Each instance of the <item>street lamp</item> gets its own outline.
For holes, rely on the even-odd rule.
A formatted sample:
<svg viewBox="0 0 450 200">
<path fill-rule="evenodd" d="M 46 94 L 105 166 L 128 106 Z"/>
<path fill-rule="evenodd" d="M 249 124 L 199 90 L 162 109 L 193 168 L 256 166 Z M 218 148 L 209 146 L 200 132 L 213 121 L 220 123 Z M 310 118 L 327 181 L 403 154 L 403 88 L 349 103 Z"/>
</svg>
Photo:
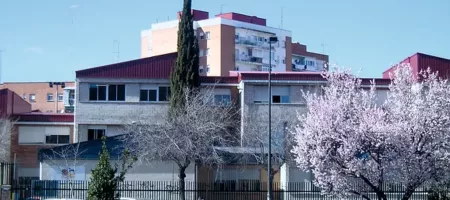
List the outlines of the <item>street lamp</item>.
<svg viewBox="0 0 450 200">
<path fill-rule="evenodd" d="M 49 87 L 52 88 L 54 87 L 52 86 L 56 86 L 56 100 L 55 98 L 56 108 L 55 113 L 58 113 L 58 86 L 61 86 L 61 88 L 65 88 L 65 83 L 63 82 L 49 82 Z"/>
<path fill-rule="evenodd" d="M 272 171 L 271 167 L 272 163 L 271 158 L 271 147 L 272 143 L 271 139 L 272 135 L 271 130 L 271 112 L 272 96 L 271 85 L 272 59 L 272 43 L 274 43 L 278 42 L 278 38 L 276 37 L 270 37 L 269 40 L 269 63 L 268 84 L 268 116 L 269 120 L 268 125 L 268 166 L 267 170 L 268 176 L 268 182 L 267 184 L 268 190 L 267 192 L 268 200 L 272 200 L 272 181 L 271 171 Z"/>
</svg>

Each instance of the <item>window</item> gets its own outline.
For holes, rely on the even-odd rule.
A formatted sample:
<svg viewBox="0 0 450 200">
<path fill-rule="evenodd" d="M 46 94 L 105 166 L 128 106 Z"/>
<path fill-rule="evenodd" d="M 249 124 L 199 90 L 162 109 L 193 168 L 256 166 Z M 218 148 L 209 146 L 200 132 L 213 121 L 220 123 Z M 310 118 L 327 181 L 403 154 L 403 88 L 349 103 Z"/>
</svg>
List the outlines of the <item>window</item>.
<svg viewBox="0 0 450 200">
<path fill-rule="evenodd" d="M 169 101 L 170 97 L 170 87 L 165 86 L 163 87 L 159 87 L 158 90 L 158 101 Z"/>
<path fill-rule="evenodd" d="M 262 37 L 260 37 L 258 38 L 260 42 L 264 41 L 264 38 Z"/>
<path fill-rule="evenodd" d="M 207 48 L 205 52 L 205 56 L 209 56 L 209 54 L 210 48 Z"/>
<path fill-rule="evenodd" d="M 25 100 L 26 100 L 27 95 L 24 93 L 23 94 L 22 98 Z"/>
<path fill-rule="evenodd" d="M 140 92 L 140 101 L 145 101 L 156 102 L 157 100 L 157 90 L 155 89 L 141 89 Z"/>
<path fill-rule="evenodd" d="M 210 68 L 208 64 L 206 68 L 206 73 L 209 73 L 210 72 Z"/>
<path fill-rule="evenodd" d="M 210 32 L 206 32 L 206 39 L 209 40 L 210 38 Z"/>
<path fill-rule="evenodd" d="M 237 71 L 239 71 L 239 66 L 235 66 L 234 70 Z"/>
<path fill-rule="evenodd" d="M 57 96 L 58 94 L 57 99 L 57 101 L 60 102 L 64 101 L 63 100 L 63 93 L 58 93 Z"/>
<path fill-rule="evenodd" d="M 90 140 L 94 140 L 101 139 L 104 135 L 105 137 L 105 129 L 88 129 L 88 141 Z"/>
<path fill-rule="evenodd" d="M 272 89 L 272 98 L 271 96 L 272 103 L 290 103 L 290 88 L 287 86 L 273 86 Z M 268 91 L 267 86 L 255 86 L 254 89 L 254 103 L 268 103 Z"/>
<path fill-rule="evenodd" d="M 109 85 L 108 90 L 108 100 L 111 101 L 125 101 L 125 85 Z"/>
<path fill-rule="evenodd" d="M 283 65 L 284 64 L 286 64 L 285 61 L 284 57 L 282 60 Z"/>
<path fill-rule="evenodd" d="M 203 57 L 204 53 L 203 55 L 203 50 L 201 48 L 199 51 L 199 57 Z"/>
<path fill-rule="evenodd" d="M 223 106 L 227 106 L 231 104 L 231 96 L 229 95 L 214 95 L 214 104 L 217 105 Z"/>
<path fill-rule="evenodd" d="M 285 95 L 272 95 L 272 103 L 290 103 L 290 101 L 289 96 Z"/>
<path fill-rule="evenodd" d="M 203 73 L 203 66 L 200 66 L 199 69 L 199 73 Z"/>
<path fill-rule="evenodd" d="M 106 93 L 107 87 L 108 86 L 104 85 L 91 84 L 89 88 L 89 100 L 94 101 L 106 101 Z"/>
<path fill-rule="evenodd" d="M 48 93 L 47 96 L 47 100 L 48 102 L 52 102 L 53 100 L 53 93 Z"/>
<path fill-rule="evenodd" d="M 238 40 L 239 38 L 239 33 L 236 33 L 235 35 L 235 39 Z"/>
<path fill-rule="evenodd" d="M 315 61 L 306 61 L 307 65 L 310 66 L 315 66 Z"/>
<path fill-rule="evenodd" d="M 170 97 L 170 87 L 166 86 L 149 85 L 143 84 L 142 86 L 141 84 L 140 95 L 140 101 L 145 102 L 154 102 L 169 101 Z"/>
<path fill-rule="evenodd" d="M 70 136 L 68 135 L 46 135 L 46 139 L 45 143 L 48 144 L 69 144 L 70 140 Z"/>
<path fill-rule="evenodd" d="M 29 96 L 30 102 L 36 102 L 36 99 L 35 94 L 30 94 Z"/>
<path fill-rule="evenodd" d="M 89 100 L 92 101 L 107 101 L 105 100 L 112 101 L 125 101 L 125 85 L 103 85 L 91 84 L 89 90 Z"/>
<path fill-rule="evenodd" d="M 204 33 L 202 32 L 200 32 L 200 40 L 203 40 L 204 38 Z"/>
</svg>

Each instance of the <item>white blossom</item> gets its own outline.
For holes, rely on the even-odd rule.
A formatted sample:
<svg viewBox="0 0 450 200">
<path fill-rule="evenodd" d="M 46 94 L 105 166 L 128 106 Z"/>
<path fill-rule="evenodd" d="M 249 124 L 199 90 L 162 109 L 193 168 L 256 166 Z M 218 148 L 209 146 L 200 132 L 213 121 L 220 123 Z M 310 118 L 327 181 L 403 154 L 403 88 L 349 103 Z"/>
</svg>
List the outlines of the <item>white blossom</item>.
<svg viewBox="0 0 450 200">
<path fill-rule="evenodd" d="M 408 199 L 416 188 L 441 180 L 448 169 L 449 161 L 450 91 L 445 80 L 438 79 L 436 74 L 427 71 L 420 74 L 420 79 L 415 79 L 409 66 L 405 65 L 399 65 L 394 72 L 395 78 L 391 83 L 387 99 L 381 107 L 376 105 L 376 87 L 373 83 L 369 89 L 361 87 L 361 80 L 351 75 L 349 70 L 338 70 L 334 72 L 325 72 L 324 77 L 330 82 L 324 89 L 324 94 L 320 96 L 313 94 L 305 94 L 308 107 L 308 113 L 304 115 L 299 115 L 300 124 L 293 133 L 296 141 L 293 152 L 296 156 L 296 161 L 299 167 L 305 170 L 311 170 L 315 178 L 315 184 L 323 189 L 324 193 L 339 196 L 354 194 L 370 200 L 366 190 L 374 191 L 378 198 L 387 199 L 385 192 L 390 188 L 383 186 L 387 183 L 397 183 L 405 185 L 405 192 L 402 199 Z"/>
</svg>

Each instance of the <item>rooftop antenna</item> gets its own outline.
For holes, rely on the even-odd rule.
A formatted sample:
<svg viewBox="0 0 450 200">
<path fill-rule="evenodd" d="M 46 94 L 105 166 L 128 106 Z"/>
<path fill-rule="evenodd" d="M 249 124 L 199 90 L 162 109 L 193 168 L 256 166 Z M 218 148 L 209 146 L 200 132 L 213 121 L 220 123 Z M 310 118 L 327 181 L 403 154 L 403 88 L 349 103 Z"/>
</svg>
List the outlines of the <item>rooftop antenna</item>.
<svg viewBox="0 0 450 200">
<path fill-rule="evenodd" d="M 280 27 L 282 30 L 283 26 L 283 7 L 281 7 L 281 23 Z"/>
<path fill-rule="evenodd" d="M 117 62 L 119 62 L 120 58 L 120 42 L 118 40 L 114 40 L 113 42 L 113 46 L 115 44 L 117 44 L 117 50 L 118 51 L 112 52 L 116 54 L 117 58 Z"/>
<path fill-rule="evenodd" d="M 5 51 L 0 49 L 0 85 L 2 82 L 2 53 Z"/>
<path fill-rule="evenodd" d="M 220 14 L 224 13 L 223 12 L 223 6 L 227 4 L 221 4 L 220 9 Z"/>
<path fill-rule="evenodd" d="M 322 49 L 322 53 L 325 54 L 325 45 L 326 45 L 322 40 L 322 45 L 321 43 Z"/>
</svg>

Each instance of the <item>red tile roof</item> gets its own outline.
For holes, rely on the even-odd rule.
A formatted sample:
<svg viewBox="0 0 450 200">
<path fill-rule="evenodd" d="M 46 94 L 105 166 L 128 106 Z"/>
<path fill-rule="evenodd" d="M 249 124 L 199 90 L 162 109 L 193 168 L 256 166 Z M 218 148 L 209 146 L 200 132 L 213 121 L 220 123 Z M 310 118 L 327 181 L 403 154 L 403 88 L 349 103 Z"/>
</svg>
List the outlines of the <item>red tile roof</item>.
<svg viewBox="0 0 450 200">
<path fill-rule="evenodd" d="M 145 58 L 134 60 L 118 63 L 82 70 L 76 72 L 76 78 L 119 78 L 142 79 L 165 79 L 169 77 L 177 57 L 177 53 L 171 53 L 162 55 Z"/>
<path fill-rule="evenodd" d="M 74 122 L 74 115 L 72 114 L 62 114 L 48 113 L 25 113 L 21 114 L 18 114 L 14 116 L 17 117 L 19 123 L 20 122 L 70 122 Z"/>
</svg>

